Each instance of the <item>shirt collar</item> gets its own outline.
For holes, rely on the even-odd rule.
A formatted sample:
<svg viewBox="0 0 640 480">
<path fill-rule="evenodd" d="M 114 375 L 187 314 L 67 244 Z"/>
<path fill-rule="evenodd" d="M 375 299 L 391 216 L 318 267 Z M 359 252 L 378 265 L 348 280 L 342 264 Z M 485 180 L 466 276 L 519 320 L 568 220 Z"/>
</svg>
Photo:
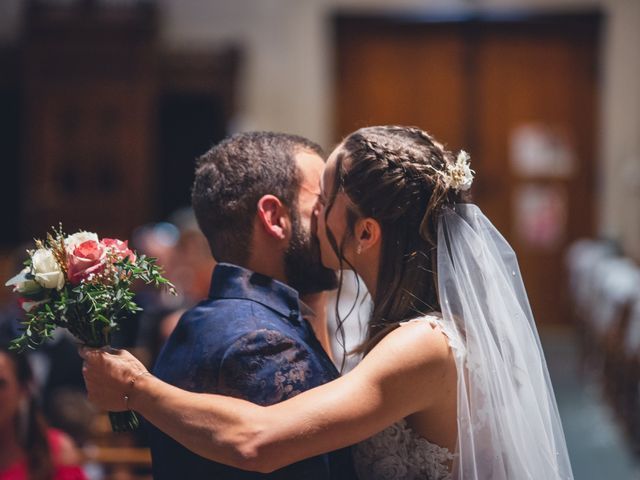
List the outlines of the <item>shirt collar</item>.
<svg viewBox="0 0 640 480">
<path fill-rule="evenodd" d="M 301 309 L 310 309 L 300 302 L 298 292 L 289 286 L 279 281 L 265 275 L 257 273 L 239 266 L 226 263 L 218 263 L 213 272 L 209 295 L 210 299 L 247 299 L 261 304 L 287 318 L 294 321 L 298 321 Z"/>
</svg>

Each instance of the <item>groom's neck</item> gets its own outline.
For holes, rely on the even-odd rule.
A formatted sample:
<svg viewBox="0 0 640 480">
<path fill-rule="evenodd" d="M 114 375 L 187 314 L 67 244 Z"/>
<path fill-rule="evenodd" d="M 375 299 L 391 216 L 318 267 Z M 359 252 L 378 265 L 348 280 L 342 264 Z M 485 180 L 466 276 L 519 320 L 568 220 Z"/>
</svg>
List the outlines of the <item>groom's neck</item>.
<svg viewBox="0 0 640 480">
<path fill-rule="evenodd" d="M 260 230 L 254 228 L 250 249 L 250 253 L 246 263 L 243 267 L 266 276 L 273 278 L 283 283 L 288 284 L 287 277 L 285 271 L 285 252 L 288 245 L 288 241 L 275 239 L 266 235 Z"/>
</svg>

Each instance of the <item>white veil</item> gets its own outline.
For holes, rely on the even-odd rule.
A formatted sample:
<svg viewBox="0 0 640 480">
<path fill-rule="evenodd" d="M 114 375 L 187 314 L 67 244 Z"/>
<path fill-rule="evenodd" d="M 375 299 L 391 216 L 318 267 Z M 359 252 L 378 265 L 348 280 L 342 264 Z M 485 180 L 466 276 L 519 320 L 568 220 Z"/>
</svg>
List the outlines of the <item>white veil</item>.
<svg viewBox="0 0 640 480">
<path fill-rule="evenodd" d="M 514 251 L 477 206 L 470 204 L 457 204 L 446 209 L 438 223 L 438 285 L 445 333 L 450 337 L 458 371 L 458 456 L 454 463 L 454 478 L 468 480 L 549 480 L 573 478 L 560 419 L 546 364 Z"/>
</svg>

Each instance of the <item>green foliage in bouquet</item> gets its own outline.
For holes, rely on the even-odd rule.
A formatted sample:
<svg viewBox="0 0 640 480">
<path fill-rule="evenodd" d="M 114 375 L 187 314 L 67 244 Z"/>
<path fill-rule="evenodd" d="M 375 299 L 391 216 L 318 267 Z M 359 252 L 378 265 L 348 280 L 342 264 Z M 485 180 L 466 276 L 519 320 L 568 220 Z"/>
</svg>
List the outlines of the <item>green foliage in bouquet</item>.
<svg viewBox="0 0 640 480">
<path fill-rule="evenodd" d="M 131 289 L 131 285 L 136 279 L 156 286 L 165 286 L 173 292 L 173 287 L 167 279 L 162 276 L 163 270 L 156 263 L 156 259 L 142 255 L 132 263 L 126 258 L 111 265 L 117 274 L 113 275 L 111 283 L 87 282 L 74 287 L 66 283 L 61 290 L 49 292 L 49 298 L 43 298 L 39 295 L 29 298 L 37 302 L 45 300 L 45 302 L 26 314 L 26 320 L 22 323 L 24 330 L 21 336 L 12 341 L 11 348 L 19 350 L 34 349 L 52 336 L 57 327 L 65 328 L 85 345 L 99 348 L 110 344 L 111 333 L 117 330 L 120 324 L 142 309 L 133 301 L 134 293 Z"/>
<path fill-rule="evenodd" d="M 136 254 L 128 248 L 127 243 L 116 239 L 98 239 L 97 234 L 81 232 L 66 237 L 61 227 L 48 234 L 45 241 L 36 240 L 36 250 L 30 251 L 23 270 L 5 285 L 14 287 L 26 312 L 22 334 L 12 342 L 12 348 L 21 351 L 35 348 L 51 337 L 57 327 L 65 328 L 84 345 L 97 348 L 109 346 L 112 334 L 125 321 L 141 309 L 134 301 L 133 283 L 139 282 L 168 290 L 172 294 L 176 294 L 174 286 L 163 276 L 163 271 L 154 258 Z M 138 424 L 138 419 L 133 412 L 109 413 L 114 431 L 134 430 Z"/>
</svg>

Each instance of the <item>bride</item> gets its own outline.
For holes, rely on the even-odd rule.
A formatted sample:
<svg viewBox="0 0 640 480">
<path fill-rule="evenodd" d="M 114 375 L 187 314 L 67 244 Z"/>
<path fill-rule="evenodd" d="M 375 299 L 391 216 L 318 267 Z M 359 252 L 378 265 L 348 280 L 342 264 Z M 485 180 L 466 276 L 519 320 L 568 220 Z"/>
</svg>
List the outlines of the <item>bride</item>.
<svg viewBox="0 0 640 480">
<path fill-rule="evenodd" d="M 336 269 L 354 269 L 362 278 L 375 302 L 366 343 L 360 348 L 365 355 L 359 365 L 341 378 L 266 408 L 235 398 L 182 391 L 155 378 L 128 352 L 83 349 L 84 373 L 91 401 L 113 412 L 127 405 L 191 450 L 214 461 L 249 470 L 268 472 L 302 459 L 354 444 L 354 463 L 361 479 L 427 478 L 432 479 L 508 480 L 519 479 L 549 480 L 573 478 L 547 368 L 514 253 L 505 240 L 475 205 L 464 202 L 474 176 L 465 151 L 454 156 L 425 132 L 415 128 L 388 126 L 364 128 L 352 133 L 334 150 L 327 162 L 317 212 L 317 230 L 324 265 Z"/>
</svg>

